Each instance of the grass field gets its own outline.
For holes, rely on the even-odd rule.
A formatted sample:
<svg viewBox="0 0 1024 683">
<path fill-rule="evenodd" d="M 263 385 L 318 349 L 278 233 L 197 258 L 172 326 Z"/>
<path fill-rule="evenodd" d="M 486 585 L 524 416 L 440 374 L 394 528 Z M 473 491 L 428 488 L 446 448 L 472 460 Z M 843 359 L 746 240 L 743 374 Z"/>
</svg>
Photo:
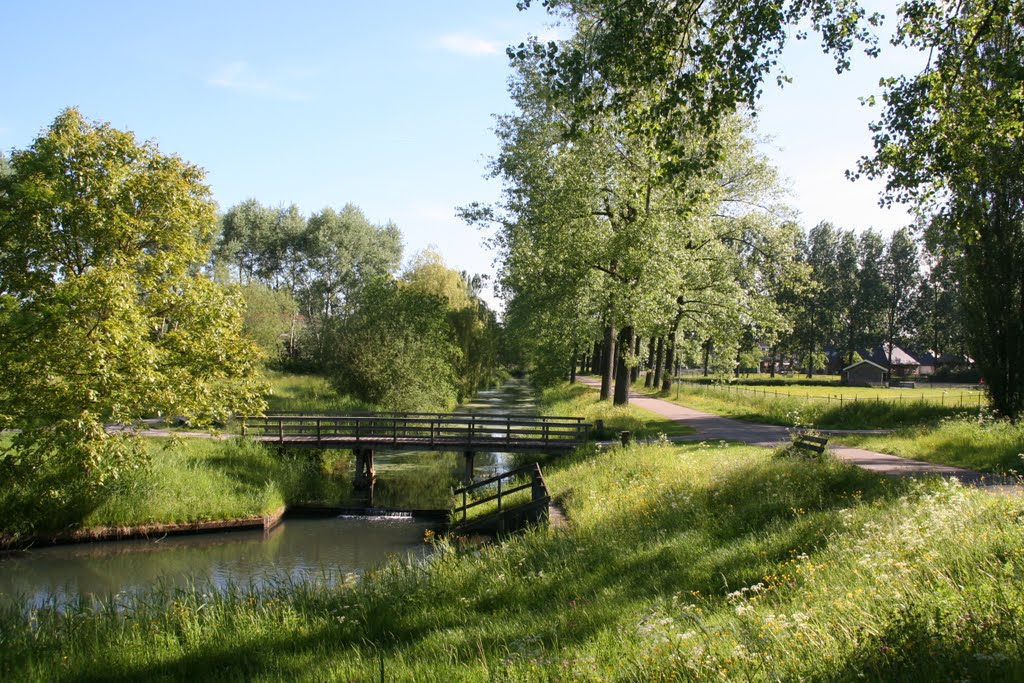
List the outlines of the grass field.
<svg viewBox="0 0 1024 683">
<path fill-rule="evenodd" d="M 843 388 L 831 398 L 811 399 L 811 393 L 797 393 L 801 391 L 817 392 L 820 396 L 824 387 L 793 387 L 789 396 L 777 388 L 723 387 L 682 383 L 667 394 L 646 390 L 667 400 L 696 409 L 747 421 L 788 426 L 796 425 L 832 429 L 886 429 L 938 423 L 941 419 L 977 413 L 977 408 L 963 408 L 933 397 L 910 399 L 885 400 L 870 398 L 876 394 L 857 392 L 888 391 L 857 388 Z M 637 390 L 645 391 L 639 384 Z"/>
<path fill-rule="evenodd" d="M 548 483 L 563 503 L 572 524 L 561 531 L 535 530 L 501 544 L 461 553 L 445 543 L 427 564 L 391 562 L 352 587 L 318 588 L 285 585 L 264 595 L 158 592 L 135 599 L 123 609 L 7 610 L 0 612 L 0 678 L 8 680 L 335 680 L 386 681 L 537 681 L 1020 680 L 1024 673 L 1024 580 L 1024 534 L 1022 501 L 987 496 L 950 483 L 886 481 L 833 461 L 783 457 L 752 447 L 651 445 L 583 452 L 547 466 Z"/>
<path fill-rule="evenodd" d="M 681 390 L 700 388 L 723 392 L 729 395 L 746 395 L 765 398 L 794 398 L 842 405 L 849 402 L 890 402 L 898 404 L 911 404 L 917 402 L 927 402 L 955 408 L 977 408 L 984 405 L 986 400 L 985 393 L 975 386 L 945 387 L 935 387 L 920 385 L 916 388 L 855 387 L 838 385 L 827 386 L 796 384 L 777 386 L 746 384 L 740 382 L 716 384 L 699 384 L 683 381 Z"/>
</svg>

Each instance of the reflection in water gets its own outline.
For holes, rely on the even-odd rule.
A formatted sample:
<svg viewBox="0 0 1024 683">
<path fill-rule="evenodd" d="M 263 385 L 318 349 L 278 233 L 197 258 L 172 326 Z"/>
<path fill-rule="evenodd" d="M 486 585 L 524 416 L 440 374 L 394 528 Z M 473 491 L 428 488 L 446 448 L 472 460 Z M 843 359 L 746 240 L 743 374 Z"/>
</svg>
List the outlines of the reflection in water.
<svg viewBox="0 0 1024 683">
<path fill-rule="evenodd" d="M 261 531 L 241 531 L 170 537 L 159 540 L 132 540 L 35 549 L 0 556 L 0 600 L 40 606 L 55 602 L 59 605 L 77 601 L 79 597 L 95 603 L 121 595 L 140 593 L 157 585 L 166 588 L 188 588 L 192 586 L 223 591 L 231 584 L 244 590 L 255 590 L 280 582 L 320 582 L 331 584 L 349 574 L 358 574 L 384 561 L 390 555 L 421 555 L 430 549 L 423 542 L 424 532 L 432 525 L 407 518 L 373 517 L 340 517 L 328 519 L 289 519 L 268 534 Z"/>
</svg>

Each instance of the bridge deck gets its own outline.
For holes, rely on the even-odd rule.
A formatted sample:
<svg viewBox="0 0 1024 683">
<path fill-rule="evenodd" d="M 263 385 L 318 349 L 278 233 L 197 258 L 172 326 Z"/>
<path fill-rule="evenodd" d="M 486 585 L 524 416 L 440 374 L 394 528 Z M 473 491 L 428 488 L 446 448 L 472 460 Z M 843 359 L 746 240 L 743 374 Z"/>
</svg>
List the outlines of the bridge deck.
<svg viewBox="0 0 1024 683">
<path fill-rule="evenodd" d="M 352 413 L 348 414 L 316 415 L 281 414 L 246 418 L 243 422 L 243 433 L 258 441 L 310 448 L 393 448 L 425 450 L 504 451 L 508 452 L 572 450 L 585 442 L 590 425 L 574 417 L 521 416 L 458 413 L 450 414 L 398 413 Z"/>
</svg>

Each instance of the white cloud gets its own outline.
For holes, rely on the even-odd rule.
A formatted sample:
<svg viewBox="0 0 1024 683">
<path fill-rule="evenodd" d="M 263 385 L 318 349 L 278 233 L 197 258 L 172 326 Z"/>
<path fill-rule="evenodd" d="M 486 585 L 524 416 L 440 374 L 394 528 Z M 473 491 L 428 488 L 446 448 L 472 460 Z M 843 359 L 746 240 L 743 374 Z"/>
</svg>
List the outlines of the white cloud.
<svg viewBox="0 0 1024 683">
<path fill-rule="evenodd" d="M 311 99 L 308 94 L 295 87 L 297 82 L 310 77 L 313 72 L 309 70 L 281 69 L 265 74 L 258 74 L 246 61 L 235 61 L 219 68 L 207 79 L 207 84 L 213 86 L 244 94 L 255 95 L 281 100 L 300 101 Z"/>
<path fill-rule="evenodd" d="M 496 43 L 479 37 L 461 33 L 451 33 L 440 37 L 437 42 L 440 47 L 448 51 L 462 56 L 479 57 L 498 53 L 502 51 Z"/>
</svg>

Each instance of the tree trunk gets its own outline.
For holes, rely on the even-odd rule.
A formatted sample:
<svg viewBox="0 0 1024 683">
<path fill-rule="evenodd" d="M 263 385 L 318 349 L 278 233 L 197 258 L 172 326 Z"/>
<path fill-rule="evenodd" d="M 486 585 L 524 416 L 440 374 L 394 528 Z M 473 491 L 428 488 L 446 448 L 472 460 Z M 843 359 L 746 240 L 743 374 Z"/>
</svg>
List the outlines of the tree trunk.
<svg viewBox="0 0 1024 683">
<path fill-rule="evenodd" d="M 652 386 L 654 370 L 656 346 L 656 339 L 652 336 L 649 341 L 648 346 L 648 356 L 646 364 L 645 382 L 644 383 L 645 388 L 651 388 Z"/>
<path fill-rule="evenodd" d="M 619 336 L 617 366 L 617 371 L 614 394 L 614 405 L 628 405 L 631 373 L 631 369 L 627 365 L 627 358 L 634 347 L 634 327 L 628 326 L 623 328 Z"/>
<path fill-rule="evenodd" d="M 594 340 L 593 353 L 591 357 L 591 364 L 589 370 L 589 374 L 598 374 L 599 372 L 601 355 L 601 340 Z"/>
<path fill-rule="evenodd" d="M 577 362 L 579 358 L 578 350 L 575 346 L 571 359 L 570 364 L 570 376 L 569 380 L 571 384 L 575 384 L 577 375 Z"/>
<path fill-rule="evenodd" d="M 707 340 L 703 346 L 703 376 L 708 378 L 709 374 L 709 359 L 711 347 L 711 341 Z"/>
<path fill-rule="evenodd" d="M 633 348 L 634 354 L 634 359 L 638 361 L 639 359 L 642 345 L 642 340 L 640 336 L 636 334 Z M 630 381 L 632 385 L 637 382 L 639 378 L 640 369 L 640 363 L 637 362 L 631 370 L 630 375 Z"/>
<path fill-rule="evenodd" d="M 658 337 L 654 366 L 654 376 L 652 385 L 655 389 L 661 386 L 664 369 L 665 336 L 663 335 Z"/>
<path fill-rule="evenodd" d="M 775 379 L 776 373 L 777 358 L 778 350 L 778 346 L 774 346 L 770 351 L 770 377 Z"/>
<path fill-rule="evenodd" d="M 672 370 L 675 359 L 674 357 L 676 340 L 674 332 L 667 337 L 665 345 L 665 354 L 664 371 L 662 385 L 662 391 L 667 393 L 671 390 L 672 382 Z"/>
<path fill-rule="evenodd" d="M 611 387 L 614 363 L 614 353 L 615 329 L 611 324 L 605 327 L 604 342 L 602 348 L 601 373 L 601 381 L 600 400 L 606 400 L 610 398 L 612 386 Z"/>
</svg>

